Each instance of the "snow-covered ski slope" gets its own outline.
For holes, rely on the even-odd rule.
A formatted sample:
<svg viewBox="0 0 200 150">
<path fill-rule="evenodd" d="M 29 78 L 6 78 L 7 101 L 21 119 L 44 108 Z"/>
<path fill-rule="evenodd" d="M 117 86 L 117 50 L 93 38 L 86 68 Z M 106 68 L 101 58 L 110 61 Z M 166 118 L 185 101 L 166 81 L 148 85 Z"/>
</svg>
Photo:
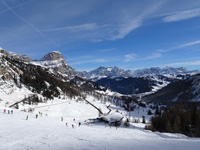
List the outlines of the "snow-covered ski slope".
<svg viewBox="0 0 200 150">
<path fill-rule="evenodd" d="M 20 110 L 14 110 L 14 114 L 3 113 L 4 109 L 9 109 L 0 104 L 0 150 L 134 150 L 175 150 L 179 149 L 184 150 L 199 150 L 200 144 L 200 138 L 189 138 L 183 135 L 179 134 L 160 133 L 156 132 L 156 133 L 138 128 L 135 123 L 129 128 L 122 126 L 116 129 L 115 127 L 110 127 L 106 124 L 102 123 L 94 124 L 89 124 L 85 123 L 86 119 L 94 118 L 98 117 L 98 112 L 90 105 L 83 102 L 76 102 L 76 100 L 61 100 L 57 99 L 52 102 L 35 106 L 35 112 L 23 112 Z M 104 113 L 108 111 L 105 104 L 102 104 L 98 101 L 93 101 L 93 97 L 88 97 L 89 100 L 98 107 L 100 107 Z M 138 111 L 144 112 L 147 110 L 138 110 L 131 114 L 139 117 Z M 81 122 L 81 127 L 77 126 L 79 122 Z M 125 114 L 122 108 L 120 111 Z M 72 123 L 76 127 L 72 128 Z M 36 115 L 38 113 L 38 117 L 36 120 Z M 28 120 L 25 119 L 28 114 Z M 40 111 L 43 115 L 39 115 Z M 61 121 L 61 117 L 63 117 L 63 121 Z M 111 106 L 113 109 L 115 106 Z"/>
</svg>

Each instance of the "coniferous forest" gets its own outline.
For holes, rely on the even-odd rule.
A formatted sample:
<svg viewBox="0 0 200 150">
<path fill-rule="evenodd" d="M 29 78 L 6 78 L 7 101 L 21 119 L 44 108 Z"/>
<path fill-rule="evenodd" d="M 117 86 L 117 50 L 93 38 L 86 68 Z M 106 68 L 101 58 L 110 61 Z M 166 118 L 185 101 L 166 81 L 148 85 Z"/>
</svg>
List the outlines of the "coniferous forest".
<svg viewBox="0 0 200 150">
<path fill-rule="evenodd" d="M 192 105 L 188 105 L 187 103 L 179 103 L 181 104 L 177 104 L 173 107 L 165 108 L 163 110 L 159 110 L 161 111 L 161 114 L 159 115 L 156 114 L 155 116 L 151 118 L 151 125 L 147 126 L 146 125 L 146 129 L 149 129 L 153 131 L 165 132 L 176 133 L 181 133 L 191 137 L 200 137 L 200 109 L 198 108 L 194 102 Z"/>
</svg>

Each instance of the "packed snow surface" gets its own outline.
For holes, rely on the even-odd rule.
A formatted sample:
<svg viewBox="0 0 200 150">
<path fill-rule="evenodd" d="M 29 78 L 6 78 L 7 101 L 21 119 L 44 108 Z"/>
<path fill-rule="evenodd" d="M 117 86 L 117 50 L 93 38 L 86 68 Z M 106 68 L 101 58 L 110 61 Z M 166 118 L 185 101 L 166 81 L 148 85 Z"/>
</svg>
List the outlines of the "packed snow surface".
<svg viewBox="0 0 200 150">
<path fill-rule="evenodd" d="M 189 138 L 180 134 L 161 133 L 155 132 L 156 133 L 139 128 L 140 124 L 133 124 L 128 128 L 121 126 L 118 128 L 112 127 L 110 128 L 108 124 L 101 123 L 89 124 L 85 120 L 98 117 L 98 112 L 90 105 L 82 101 L 70 100 L 61 100 L 57 99 L 44 104 L 32 106 L 36 110 L 32 112 L 25 112 L 14 109 L 14 114 L 3 113 L 4 109 L 9 110 L 11 108 L 4 107 L 0 102 L 0 150 L 76 150 L 150 150 L 178 150 L 176 149 L 185 150 L 199 150 L 200 144 L 200 138 Z M 104 112 L 108 111 L 105 104 L 103 104 L 95 100 L 91 96 L 87 99 L 89 100 L 98 107 L 100 107 Z M 123 109 L 118 109 L 122 114 L 126 114 Z M 139 116 L 139 111 L 144 112 L 143 110 L 138 110 L 135 112 Z M 111 105 L 112 110 L 117 106 Z M 36 114 L 38 114 L 38 118 L 36 120 Z M 82 122 L 79 128 L 79 122 Z M 27 114 L 28 116 L 28 120 L 26 120 Z M 61 121 L 61 117 L 63 117 L 63 121 Z M 71 128 L 73 124 L 75 128 Z M 24 106 L 20 106 L 21 109 Z"/>
</svg>

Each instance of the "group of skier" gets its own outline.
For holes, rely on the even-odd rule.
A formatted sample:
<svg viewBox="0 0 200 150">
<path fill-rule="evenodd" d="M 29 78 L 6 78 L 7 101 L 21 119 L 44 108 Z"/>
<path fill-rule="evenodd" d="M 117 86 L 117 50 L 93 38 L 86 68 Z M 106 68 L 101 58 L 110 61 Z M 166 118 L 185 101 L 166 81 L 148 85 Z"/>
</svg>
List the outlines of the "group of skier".
<svg viewBox="0 0 200 150">
<path fill-rule="evenodd" d="M 9 114 L 13 114 L 13 110 L 7 110 L 8 115 Z M 6 109 L 4 109 L 3 113 L 6 113 Z"/>
<path fill-rule="evenodd" d="M 79 122 L 78 124 L 79 128 L 81 126 L 81 122 Z M 72 128 L 75 128 L 75 126 L 76 125 L 72 124 Z M 68 123 L 66 121 L 65 125 L 66 123 L 66 127 L 68 127 Z M 62 122 L 64 120 L 62 116 L 61 119 Z M 75 118 L 72 120 L 75 121 Z"/>
<path fill-rule="evenodd" d="M 3 113 L 7 113 L 6 112 L 9 114 L 13 114 L 13 110 L 7 110 L 7 112 L 5 108 L 3 111 Z M 36 120 L 40 114 L 41 118 L 42 117 L 42 113 L 40 111 L 38 116 L 38 114 L 36 114 Z M 81 126 L 81 122 L 79 122 L 78 124 L 79 128 Z M 26 117 L 26 120 L 30 119 L 29 118 L 28 114 Z M 68 123 L 67 122 L 65 123 L 66 127 L 68 127 Z M 76 125 L 72 124 L 72 128 L 75 128 L 75 126 Z M 61 119 L 62 122 L 64 120 L 62 116 Z M 73 121 L 75 122 L 76 120 L 74 117 Z M 48 116 L 47 113 L 46 116 Z"/>
<path fill-rule="evenodd" d="M 42 118 L 42 113 L 40 112 L 39 113 L 39 114 Z M 38 118 L 38 114 L 36 114 L 36 120 Z M 28 120 L 28 114 L 26 117 L 26 120 Z M 47 113 L 46 116 L 48 116 Z"/>
</svg>

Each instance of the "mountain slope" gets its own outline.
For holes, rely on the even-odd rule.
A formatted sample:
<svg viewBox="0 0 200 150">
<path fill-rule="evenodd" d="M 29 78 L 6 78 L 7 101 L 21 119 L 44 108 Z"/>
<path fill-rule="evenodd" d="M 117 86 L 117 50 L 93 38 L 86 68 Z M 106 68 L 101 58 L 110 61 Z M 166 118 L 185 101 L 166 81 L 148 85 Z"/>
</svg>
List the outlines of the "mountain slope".
<svg viewBox="0 0 200 150">
<path fill-rule="evenodd" d="M 28 97 L 35 95 L 39 96 L 41 98 L 40 102 L 45 101 L 48 99 L 53 99 L 56 97 L 64 97 L 66 96 L 72 98 L 76 96 L 82 97 L 84 95 L 88 92 L 97 90 L 101 91 L 105 91 L 107 89 L 91 81 L 75 76 L 76 71 L 74 74 L 70 74 L 73 69 L 69 66 L 68 66 L 60 53 L 56 52 L 51 53 L 43 58 L 42 61 L 38 61 L 37 63 L 32 63 L 24 62 L 11 56 L 5 50 L 0 53 L 1 62 L 0 63 L 0 97 L 3 101 L 4 99 L 9 100 L 4 103 L 12 104 L 18 101 L 20 101 Z M 48 62 L 48 66 L 41 65 L 41 62 Z M 57 71 L 56 66 L 59 69 L 63 69 L 63 72 Z M 60 64 L 57 62 L 61 62 L 62 66 L 63 68 L 59 68 Z M 16 93 L 17 97 L 13 97 Z M 36 102 L 40 101 L 37 98 Z M 63 66 L 64 62 L 64 67 Z"/>
<path fill-rule="evenodd" d="M 97 81 L 96 82 L 101 85 L 107 88 L 120 93 L 123 94 L 139 94 L 148 92 L 152 92 L 161 88 L 167 85 L 167 83 L 168 85 L 170 80 L 167 81 L 167 78 L 166 80 L 162 80 L 157 78 L 143 77 L 132 77 L 126 78 L 121 77 L 112 79 L 108 78 L 103 78 Z"/>
<path fill-rule="evenodd" d="M 77 74 L 77 72 L 69 65 L 67 63 L 60 52 L 56 51 L 49 53 L 42 58 L 38 61 L 32 61 L 31 63 L 35 65 L 39 65 L 46 68 L 51 69 L 52 69 L 56 72 L 59 72 L 66 75 L 70 78 L 74 78 Z"/>
<path fill-rule="evenodd" d="M 188 71 L 186 68 L 180 67 L 182 68 L 177 68 L 167 67 L 162 69 L 158 67 L 152 67 L 150 68 L 140 69 L 135 71 L 133 75 L 133 76 L 137 76 L 152 75 L 168 75 L 166 74 L 171 75 L 185 74 L 189 72 Z"/>
<path fill-rule="evenodd" d="M 155 93 L 148 95 L 143 98 L 144 101 L 164 102 L 178 102 L 182 101 L 189 102 L 200 102 L 200 74 L 196 74 L 198 75 L 194 75 L 184 80 L 181 80 L 175 81 L 167 85 L 167 86 L 160 90 Z"/>
<path fill-rule="evenodd" d="M 200 145 L 199 138 L 190 138 L 180 134 L 176 134 L 153 132 L 141 129 L 137 126 L 143 125 L 140 123 L 131 123 L 131 127 L 129 128 L 122 126 L 118 128 L 112 127 L 103 123 L 89 124 L 85 123 L 86 119 L 98 117 L 98 113 L 90 105 L 65 99 L 63 103 L 54 103 L 50 106 L 46 106 L 35 108 L 35 111 L 31 113 L 14 110 L 14 114 L 8 114 L 0 113 L 0 123 L 0 139 L 1 150 L 28 150 L 26 149 L 36 150 L 40 149 L 45 150 L 54 150 L 56 149 L 61 150 L 72 149 L 81 150 L 85 149 L 90 150 L 100 150 L 104 149 L 111 150 L 122 149 L 131 150 L 135 149 L 140 150 L 146 150 L 150 148 L 162 150 L 176 149 L 187 150 L 191 149 L 194 150 L 199 150 Z M 35 116 L 40 112 L 44 115 L 39 115 L 37 120 Z M 143 112 L 142 108 L 141 110 L 137 110 L 134 116 L 138 115 L 138 111 Z M 102 109 L 107 107 L 103 104 L 99 105 Z M 4 107 L 0 107 L 0 112 L 3 112 Z M 81 127 L 77 126 L 79 122 L 81 122 Z M 72 129 L 72 123 L 76 127 Z M 28 120 L 25 119 L 28 114 Z M 98 102 L 94 102 L 96 106 Z M 63 121 L 61 121 L 61 117 L 63 117 Z M 124 113 L 124 111 L 119 110 L 119 111 Z M 74 117 L 76 121 L 73 121 Z"/>
<path fill-rule="evenodd" d="M 67 96 L 74 95 L 80 95 L 74 90 L 79 88 L 75 85 L 71 84 L 69 78 L 64 77 L 58 74 L 40 66 L 30 64 L 26 63 L 16 60 L 10 58 L 6 56 L 5 56 L 0 58 L 2 59 L 0 66 L 1 64 L 0 71 L 1 78 L 2 85 L 1 83 L 0 89 L 3 89 L 3 86 L 9 86 L 9 84 L 13 92 L 16 88 L 21 89 L 21 88 L 25 88 L 31 92 L 29 93 L 35 93 L 43 95 L 43 96 L 48 98 L 57 97 L 61 94 L 66 92 Z"/>
</svg>

